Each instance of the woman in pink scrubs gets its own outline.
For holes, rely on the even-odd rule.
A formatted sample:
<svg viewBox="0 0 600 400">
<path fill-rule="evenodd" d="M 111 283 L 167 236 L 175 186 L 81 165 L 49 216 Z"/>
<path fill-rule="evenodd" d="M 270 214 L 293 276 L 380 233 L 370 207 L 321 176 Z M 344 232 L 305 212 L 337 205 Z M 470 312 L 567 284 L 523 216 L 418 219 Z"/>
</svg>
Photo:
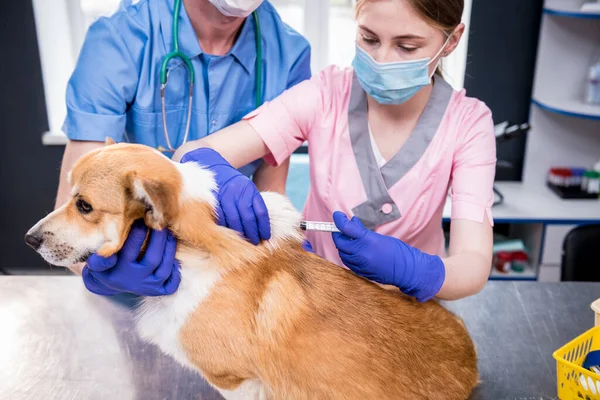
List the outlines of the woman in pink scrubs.
<svg viewBox="0 0 600 400">
<path fill-rule="evenodd" d="M 184 145 L 173 158 L 202 162 L 213 148 L 236 168 L 262 156 L 273 166 L 282 163 L 306 140 L 309 146 L 311 187 L 304 211 L 306 220 L 334 221 L 341 232 L 332 235 L 308 231 L 307 236 L 317 254 L 376 282 L 394 285 L 423 302 L 431 298 L 457 299 L 477 293 L 486 283 L 491 268 L 493 219 L 491 213 L 496 157 L 494 128 L 490 111 L 483 102 L 466 96 L 464 91 L 454 91 L 437 69 L 440 60 L 454 51 L 464 31 L 461 21 L 463 0 L 357 0 L 356 56 L 352 68 L 328 67 L 310 80 L 300 84 L 245 117 L 243 121 L 201 140 Z M 452 204 L 449 253 L 445 251 L 441 214 L 449 190 Z"/>
<path fill-rule="evenodd" d="M 243 121 L 199 141 L 186 144 L 174 155 L 183 162 L 203 160 L 213 148 L 236 168 L 262 156 L 273 166 L 283 162 L 306 140 L 309 146 L 311 186 L 304 212 L 306 220 L 334 221 L 341 232 L 331 235 L 308 231 L 307 236 L 317 254 L 376 282 L 394 285 L 423 302 L 433 297 L 449 300 L 476 294 L 487 282 L 491 266 L 493 221 L 491 211 L 496 160 L 495 136 L 491 112 L 482 101 L 465 96 L 465 91 L 454 91 L 437 69 L 440 60 L 455 50 L 465 29 L 461 22 L 463 0 L 358 0 L 357 7 L 356 55 L 351 68 L 329 67 L 311 79 L 285 92 L 279 97 L 246 116 Z M 452 204 L 449 253 L 445 251 L 441 214 L 449 190 Z"/>
</svg>

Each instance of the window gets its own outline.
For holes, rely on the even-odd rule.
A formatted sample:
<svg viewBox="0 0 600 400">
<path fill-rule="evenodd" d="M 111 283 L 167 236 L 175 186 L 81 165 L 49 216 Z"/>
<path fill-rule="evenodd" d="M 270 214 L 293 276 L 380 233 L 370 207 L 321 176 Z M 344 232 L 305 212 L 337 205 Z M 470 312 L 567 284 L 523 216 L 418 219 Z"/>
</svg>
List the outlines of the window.
<svg viewBox="0 0 600 400">
<path fill-rule="evenodd" d="M 354 53 L 355 22 L 354 17 L 354 0 L 270 0 L 278 11 L 285 22 L 308 39 L 311 45 L 312 55 L 312 66 L 313 72 L 317 72 L 326 66 L 332 64 L 347 66 L 351 64 Z"/>
<path fill-rule="evenodd" d="M 44 87 L 49 127 L 49 131 L 43 135 L 43 143 L 47 145 L 66 144 L 66 138 L 61 129 L 66 115 L 65 93 L 68 81 L 73 70 L 87 29 L 93 20 L 99 16 L 111 14 L 118 8 L 121 0 L 33 0 L 33 5 Z"/>
</svg>

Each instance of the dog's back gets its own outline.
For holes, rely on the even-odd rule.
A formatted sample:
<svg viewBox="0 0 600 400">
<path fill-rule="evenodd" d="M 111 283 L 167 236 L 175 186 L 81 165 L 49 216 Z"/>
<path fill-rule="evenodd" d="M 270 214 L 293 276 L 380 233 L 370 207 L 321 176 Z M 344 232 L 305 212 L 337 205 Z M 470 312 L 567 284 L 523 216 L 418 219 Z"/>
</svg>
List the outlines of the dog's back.
<svg viewBox="0 0 600 400">
<path fill-rule="evenodd" d="M 307 255 L 296 243 L 278 250 L 270 257 L 245 269 L 231 272 L 212 290 L 211 294 L 194 313 L 182 330 L 183 343 L 187 353 L 208 379 L 219 386 L 228 385 L 234 387 L 244 381 L 255 379 L 262 381 L 274 399 L 467 399 L 477 381 L 476 355 L 473 344 L 462 322 L 455 316 L 435 302 L 419 303 L 395 291 L 387 290 L 313 255 Z M 216 349 L 229 351 L 227 355 L 219 354 L 217 363 L 211 350 L 201 349 L 200 341 Z"/>
</svg>

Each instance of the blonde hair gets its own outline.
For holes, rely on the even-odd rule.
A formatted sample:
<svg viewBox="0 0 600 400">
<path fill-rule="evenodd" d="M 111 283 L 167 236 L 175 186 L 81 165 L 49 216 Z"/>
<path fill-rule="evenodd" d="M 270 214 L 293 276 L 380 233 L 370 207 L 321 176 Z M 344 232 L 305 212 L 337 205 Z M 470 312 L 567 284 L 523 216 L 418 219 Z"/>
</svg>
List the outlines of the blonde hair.
<svg viewBox="0 0 600 400">
<path fill-rule="evenodd" d="M 450 35 L 461 22 L 464 6 L 464 0 L 406 0 L 411 7 L 428 23 L 446 33 L 446 35 Z M 367 4 L 382 0 L 356 0 L 355 16 L 357 18 Z M 436 73 L 442 76 L 441 68 L 437 67 Z"/>
</svg>

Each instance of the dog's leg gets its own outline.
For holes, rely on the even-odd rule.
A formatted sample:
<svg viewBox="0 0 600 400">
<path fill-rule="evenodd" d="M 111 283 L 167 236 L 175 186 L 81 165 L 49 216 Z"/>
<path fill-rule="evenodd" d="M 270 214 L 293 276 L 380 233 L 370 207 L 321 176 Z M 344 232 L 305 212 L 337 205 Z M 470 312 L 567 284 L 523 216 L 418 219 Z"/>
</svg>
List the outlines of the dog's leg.
<svg viewBox="0 0 600 400">
<path fill-rule="evenodd" d="M 246 380 L 239 386 L 233 390 L 226 390 L 217 388 L 221 395 L 227 400 L 267 400 L 268 398 L 265 389 L 261 381 L 255 380 Z"/>
</svg>

